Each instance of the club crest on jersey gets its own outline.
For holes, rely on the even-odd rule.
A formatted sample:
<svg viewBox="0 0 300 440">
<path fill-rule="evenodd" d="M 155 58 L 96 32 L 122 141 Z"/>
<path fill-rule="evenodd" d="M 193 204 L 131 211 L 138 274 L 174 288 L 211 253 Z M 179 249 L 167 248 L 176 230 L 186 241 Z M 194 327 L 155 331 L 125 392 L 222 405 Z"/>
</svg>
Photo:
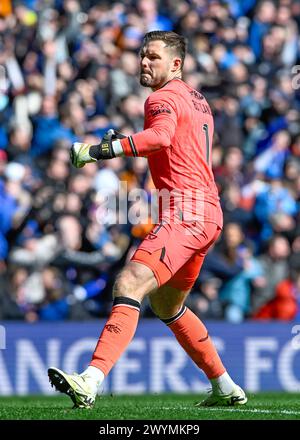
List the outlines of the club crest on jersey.
<svg viewBox="0 0 300 440">
<path fill-rule="evenodd" d="M 157 114 L 164 113 L 171 113 L 171 109 L 165 104 L 157 104 L 159 105 L 155 105 L 150 111 L 150 112 L 152 116 L 156 116 Z"/>
</svg>

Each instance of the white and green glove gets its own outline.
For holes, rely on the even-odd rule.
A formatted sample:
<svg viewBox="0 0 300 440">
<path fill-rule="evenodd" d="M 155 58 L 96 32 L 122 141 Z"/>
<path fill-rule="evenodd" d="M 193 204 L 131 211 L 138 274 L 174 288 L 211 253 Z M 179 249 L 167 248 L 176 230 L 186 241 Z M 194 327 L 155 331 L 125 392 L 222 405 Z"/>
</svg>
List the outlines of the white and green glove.
<svg viewBox="0 0 300 440">
<path fill-rule="evenodd" d="M 87 163 L 95 162 L 99 160 L 104 160 L 111 159 L 115 157 L 121 153 L 114 151 L 113 142 L 114 141 L 127 137 L 118 132 L 112 129 L 111 129 L 106 132 L 101 141 L 100 144 L 94 145 L 85 143 L 75 142 L 72 146 L 70 152 L 70 156 L 71 162 L 75 168 L 79 168 L 83 167 Z"/>
</svg>

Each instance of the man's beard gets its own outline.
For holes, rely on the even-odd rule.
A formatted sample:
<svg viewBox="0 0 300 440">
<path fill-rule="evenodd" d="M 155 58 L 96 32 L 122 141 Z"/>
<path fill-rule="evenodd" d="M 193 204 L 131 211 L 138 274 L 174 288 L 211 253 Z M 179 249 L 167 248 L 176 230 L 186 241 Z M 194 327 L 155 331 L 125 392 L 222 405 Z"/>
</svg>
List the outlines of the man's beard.
<svg viewBox="0 0 300 440">
<path fill-rule="evenodd" d="M 152 77 L 151 77 L 148 75 L 142 73 L 140 76 L 140 84 L 145 87 L 151 87 L 152 85 Z"/>
</svg>

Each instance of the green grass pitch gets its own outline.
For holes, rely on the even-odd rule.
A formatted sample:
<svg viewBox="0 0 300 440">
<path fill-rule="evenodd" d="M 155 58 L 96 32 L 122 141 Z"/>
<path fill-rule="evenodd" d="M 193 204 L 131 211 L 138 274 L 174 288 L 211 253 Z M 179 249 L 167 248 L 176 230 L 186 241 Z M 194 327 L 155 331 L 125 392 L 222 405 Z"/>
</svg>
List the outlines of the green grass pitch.
<svg viewBox="0 0 300 440">
<path fill-rule="evenodd" d="M 254 394 L 248 393 L 249 400 L 247 405 L 239 407 L 213 408 L 197 408 L 194 404 L 204 396 L 171 394 L 157 395 L 122 396 L 98 396 L 95 407 L 91 410 L 73 410 L 71 400 L 65 395 L 52 396 L 28 396 L 0 397 L 0 420 L 112 420 L 215 420 L 227 419 L 234 420 L 285 420 L 300 419 L 300 394 L 288 393 L 266 393 Z"/>
</svg>

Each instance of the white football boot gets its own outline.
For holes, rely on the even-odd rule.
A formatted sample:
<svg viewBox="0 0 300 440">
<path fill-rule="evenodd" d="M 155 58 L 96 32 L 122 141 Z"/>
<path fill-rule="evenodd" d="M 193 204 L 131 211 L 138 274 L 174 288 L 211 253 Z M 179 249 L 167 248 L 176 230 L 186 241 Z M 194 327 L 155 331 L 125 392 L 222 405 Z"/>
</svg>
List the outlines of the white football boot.
<svg viewBox="0 0 300 440">
<path fill-rule="evenodd" d="M 57 368 L 52 367 L 48 369 L 48 373 L 49 379 L 51 386 L 55 386 L 58 391 L 67 395 L 71 398 L 74 404 L 74 408 L 93 408 L 97 394 L 97 390 L 98 386 L 87 374 L 80 375 L 75 373 L 73 374 L 68 374 Z"/>
<path fill-rule="evenodd" d="M 246 395 L 242 388 L 235 384 L 235 387 L 231 393 L 227 394 L 222 394 L 212 390 L 210 390 L 208 397 L 202 401 L 196 404 L 196 406 L 200 407 L 225 406 L 235 406 L 242 405 L 246 404 L 248 400 Z"/>
</svg>

